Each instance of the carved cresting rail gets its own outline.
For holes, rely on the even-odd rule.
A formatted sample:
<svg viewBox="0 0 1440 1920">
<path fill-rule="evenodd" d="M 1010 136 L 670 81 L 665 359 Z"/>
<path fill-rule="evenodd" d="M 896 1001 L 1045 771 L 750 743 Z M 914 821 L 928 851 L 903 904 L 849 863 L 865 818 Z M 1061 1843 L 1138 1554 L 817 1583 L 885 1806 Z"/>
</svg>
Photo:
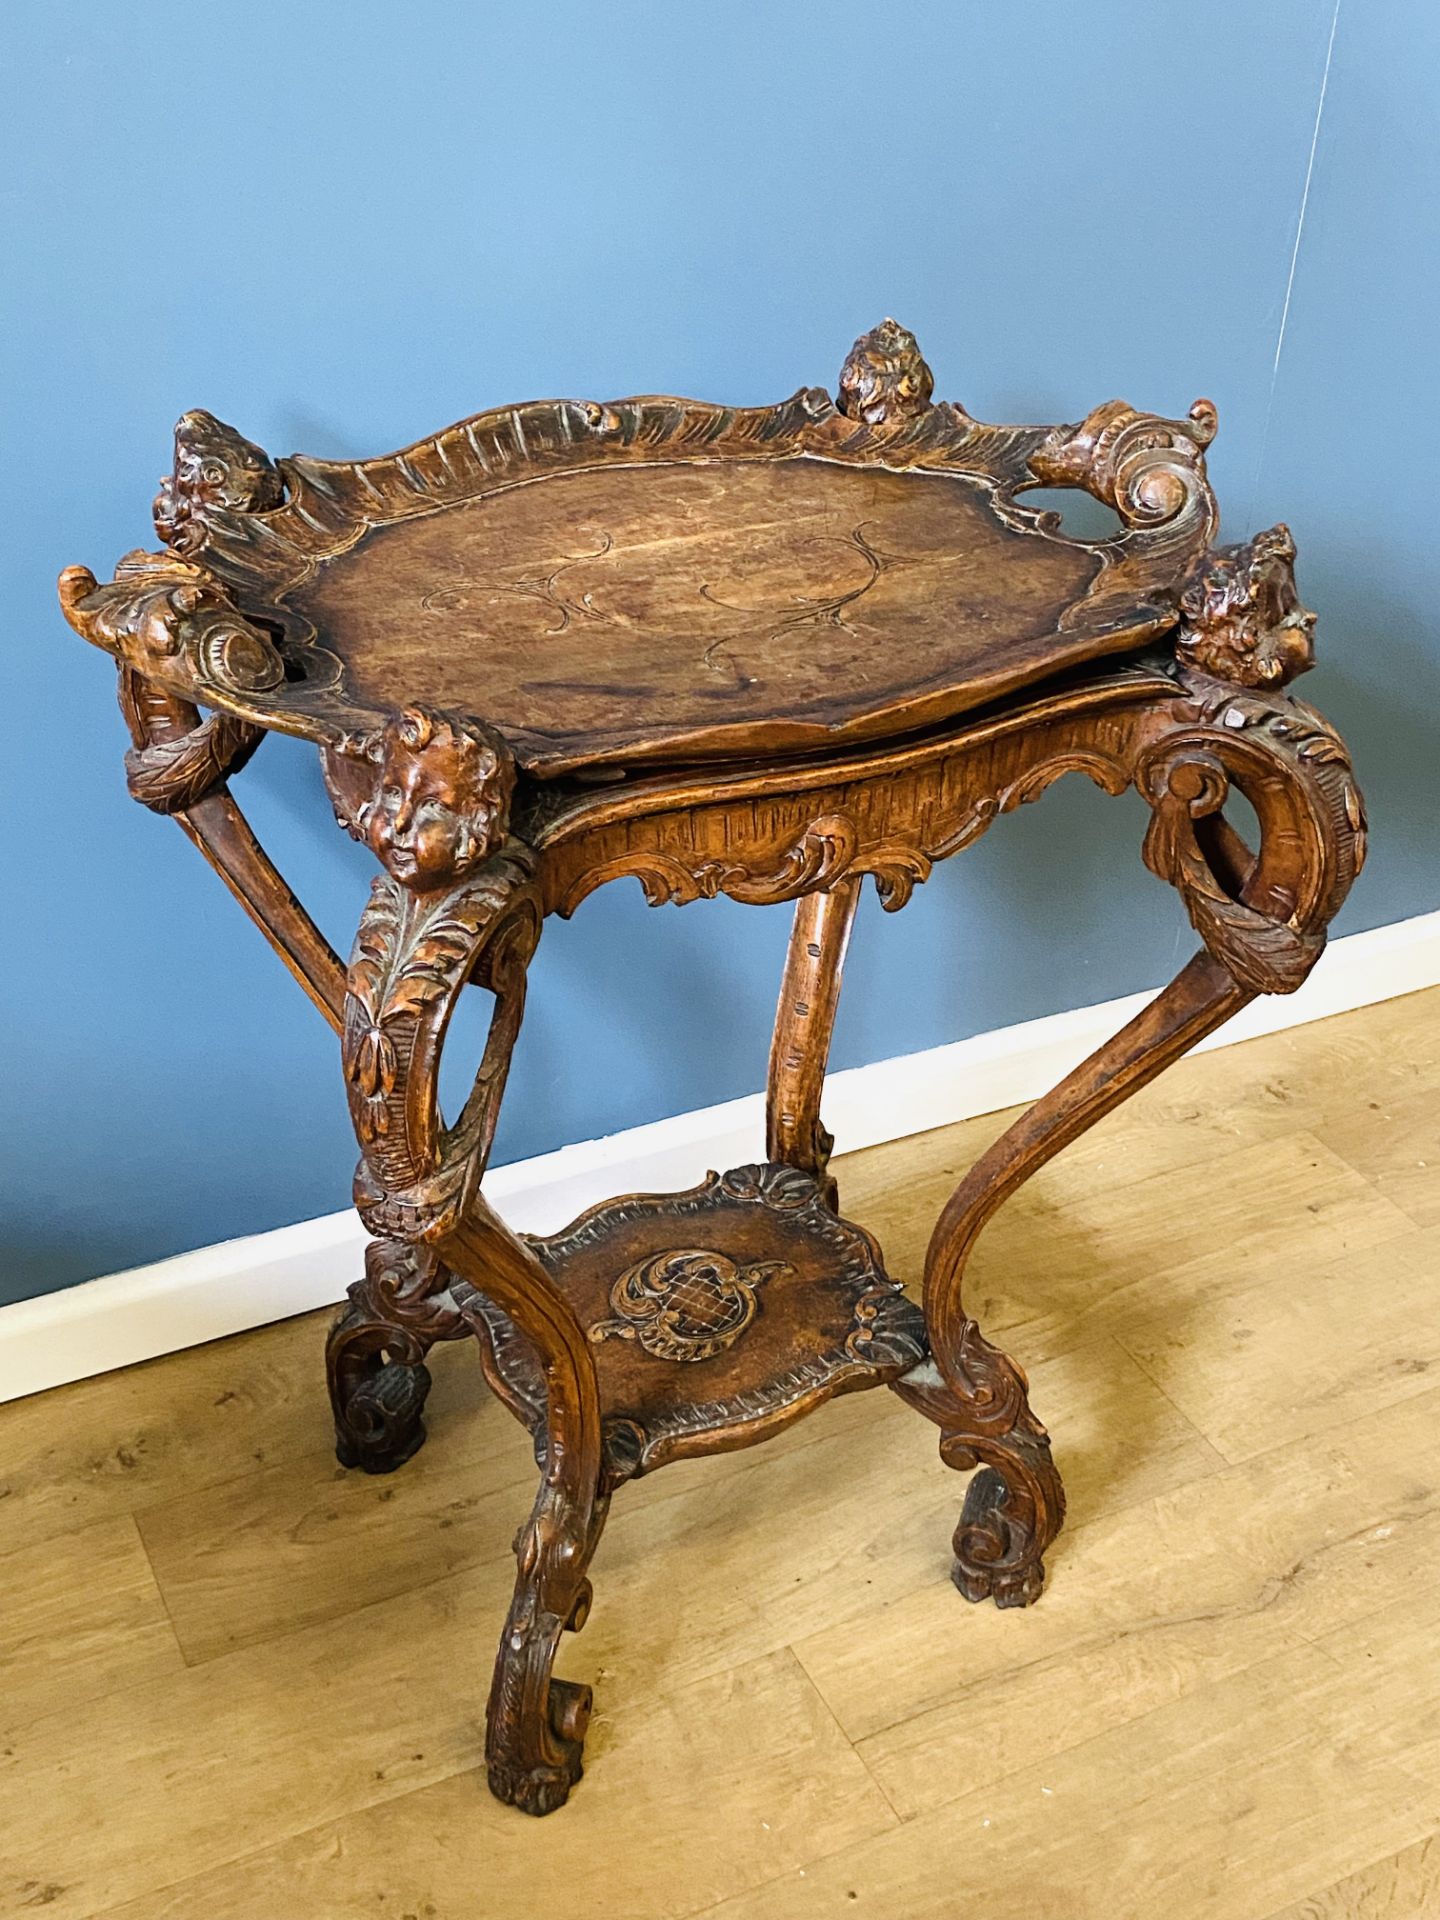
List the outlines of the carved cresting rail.
<svg viewBox="0 0 1440 1920">
<path fill-rule="evenodd" d="M 190 834 L 336 1029 L 360 1157 L 355 1200 L 375 1239 L 328 1345 L 340 1460 L 391 1471 L 421 1444 L 430 1345 L 473 1334 L 492 1387 L 534 1434 L 541 1475 L 490 1692 L 486 1754 L 492 1790 L 531 1813 L 551 1811 L 579 1777 L 590 1692 L 552 1675 L 561 1634 L 585 1621 L 589 1562 L 617 1485 L 672 1458 L 752 1443 L 842 1391 L 886 1383 L 939 1426 L 943 1459 L 975 1474 L 954 1539 L 956 1584 L 970 1600 L 1032 1602 L 1065 1507 L 1061 1484 L 1020 1367 L 986 1340 L 962 1303 L 964 1266 L 987 1219 L 1038 1167 L 1252 998 L 1301 984 L 1364 857 L 1364 812 L 1341 740 L 1287 685 L 1311 664 L 1312 616 L 1298 601 L 1286 528 L 1220 550 L 1203 455 L 1216 427 L 1208 402 L 1167 421 L 1112 401 L 1072 428 L 990 427 L 941 402 L 912 336 L 889 320 L 855 344 L 834 400 L 813 388 L 774 408 L 736 410 L 666 398 L 501 408 L 376 462 L 279 461 L 203 412 L 184 416 L 155 517 L 166 551 L 127 555 L 107 585 L 75 567 L 60 579 L 67 619 L 119 662 L 131 793 Z M 933 868 L 1070 770 L 1149 804 L 1144 862 L 1179 893 L 1202 948 L 1144 1012 L 1014 1123 L 964 1177 L 936 1224 L 920 1309 L 906 1300 L 865 1231 L 839 1218 L 820 1098 L 843 959 L 863 875 L 895 911 Z M 480 1188 L 542 922 L 624 875 L 659 901 L 798 902 L 770 1060 L 766 1164 L 712 1176 L 688 1194 L 619 1199 L 548 1239 L 515 1235 Z M 345 968 L 256 843 L 228 788 L 269 728 L 316 740 L 338 820 L 381 864 Z M 441 1115 L 437 1079 L 451 1013 L 471 983 L 494 995 L 490 1030 L 471 1094 L 452 1122 Z M 1023 497 L 1038 486 L 1083 487 L 1120 516 L 1114 539 L 1078 542 Z M 1253 850 L 1224 818 L 1232 792 L 1251 803 L 1260 829 Z"/>
</svg>

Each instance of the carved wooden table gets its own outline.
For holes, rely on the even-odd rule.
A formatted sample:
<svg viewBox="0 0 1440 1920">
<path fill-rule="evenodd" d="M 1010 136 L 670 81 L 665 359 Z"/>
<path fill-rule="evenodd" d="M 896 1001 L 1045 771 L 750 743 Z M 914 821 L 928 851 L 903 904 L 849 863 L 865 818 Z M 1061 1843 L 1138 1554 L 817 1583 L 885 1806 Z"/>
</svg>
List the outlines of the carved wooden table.
<svg viewBox="0 0 1440 1920">
<path fill-rule="evenodd" d="M 1073 428 L 992 427 L 939 402 L 912 336 L 888 321 L 855 344 L 835 400 L 812 388 L 773 408 L 734 409 L 671 398 L 531 404 L 484 413 L 392 456 L 358 463 L 271 459 L 205 412 L 185 415 L 154 517 L 167 551 L 127 555 L 107 585 L 72 567 L 59 587 L 70 624 L 119 661 L 131 791 L 196 841 L 336 1030 L 361 1157 L 355 1200 L 375 1239 L 328 1345 L 340 1460 L 376 1473 L 396 1468 L 420 1446 L 431 1343 L 474 1335 L 490 1385 L 533 1434 L 542 1473 L 490 1693 L 486 1759 L 493 1792 L 534 1814 L 558 1807 L 579 1775 L 590 1692 L 551 1673 L 562 1633 L 584 1624 L 590 1560 L 614 1489 L 667 1461 L 758 1442 L 838 1393 L 885 1384 L 939 1426 L 942 1458 L 974 1475 L 955 1537 L 955 1582 L 967 1599 L 1030 1603 L 1064 1510 L 1061 1483 L 1018 1365 L 985 1340 L 961 1302 L 964 1265 L 989 1216 L 1046 1160 L 1260 992 L 1292 991 L 1306 977 L 1363 856 L 1363 812 L 1343 744 L 1284 684 L 1310 664 L 1313 616 L 1297 602 L 1286 528 L 1220 551 L 1203 457 L 1216 421 L 1208 402 L 1171 421 L 1111 401 Z M 1144 861 L 1179 891 L 1204 947 L 1146 1010 L 1009 1128 L 962 1180 L 934 1229 L 920 1309 L 886 1275 L 872 1237 L 838 1215 L 819 1100 L 844 951 L 862 875 L 895 910 L 941 860 L 1072 768 L 1117 794 L 1133 783 L 1152 809 Z M 516 1236 L 489 1207 L 480 1186 L 542 922 L 621 875 L 638 876 L 649 900 L 798 901 L 770 1060 L 766 1158 L 680 1194 L 625 1196 L 548 1238 Z M 338 819 L 382 864 L 347 969 L 252 838 L 226 784 L 271 728 L 317 741 Z M 436 1078 L 451 1010 L 470 982 L 494 994 L 493 1019 L 472 1094 L 453 1121 L 441 1117 Z M 1036 486 L 1081 487 L 1117 510 L 1123 531 L 1086 543 L 1023 499 Z M 1232 786 L 1250 799 L 1260 826 L 1253 852 L 1222 812 Z"/>
</svg>

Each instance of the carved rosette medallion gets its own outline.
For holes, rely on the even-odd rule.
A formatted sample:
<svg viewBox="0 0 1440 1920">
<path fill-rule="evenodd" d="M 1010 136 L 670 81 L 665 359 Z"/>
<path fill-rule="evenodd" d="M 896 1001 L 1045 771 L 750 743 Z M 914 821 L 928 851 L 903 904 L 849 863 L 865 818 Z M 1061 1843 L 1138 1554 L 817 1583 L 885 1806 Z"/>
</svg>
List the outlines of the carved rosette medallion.
<svg viewBox="0 0 1440 1920">
<path fill-rule="evenodd" d="M 706 1249 L 682 1248 L 654 1254 L 632 1265 L 617 1279 L 610 1294 L 614 1317 L 595 1323 L 589 1337 L 597 1343 L 612 1337 L 637 1341 L 645 1351 L 662 1360 L 685 1362 L 705 1361 L 735 1344 L 759 1312 L 758 1289 L 775 1274 L 792 1274 L 794 1270 L 786 1261 L 738 1263 L 722 1253 Z"/>
</svg>

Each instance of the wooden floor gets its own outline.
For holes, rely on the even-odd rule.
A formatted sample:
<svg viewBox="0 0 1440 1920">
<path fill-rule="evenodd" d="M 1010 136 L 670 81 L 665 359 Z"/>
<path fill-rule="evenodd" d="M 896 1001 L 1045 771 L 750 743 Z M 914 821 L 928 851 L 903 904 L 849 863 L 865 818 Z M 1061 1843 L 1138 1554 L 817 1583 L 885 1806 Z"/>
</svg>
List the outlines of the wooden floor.
<svg viewBox="0 0 1440 1920">
<path fill-rule="evenodd" d="M 592 1620 L 562 1648 L 561 1672 L 597 1687 L 586 1777 L 566 1810 L 534 1822 L 494 1803 L 479 1771 L 483 1698 L 534 1474 L 521 1431 L 485 1395 L 466 1349 L 438 1351 L 429 1446 L 388 1480 L 341 1473 L 331 1455 L 320 1368 L 321 1318 L 289 1323 L 0 1409 L 0 1914 L 152 1920 L 501 1920 L 542 1914 L 755 1920 L 834 1914 L 1003 1920 L 1241 1920 L 1440 1915 L 1440 989 L 1188 1061 L 1036 1179 L 981 1240 L 970 1302 L 1027 1367 L 1071 1494 L 1041 1603 L 1021 1613 L 966 1606 L 948 1582 L 948 1545 L 964 1483 L 938 1463 L 933 1429 L 885 1392 L 845 1399 L 761 1450 L 672 1468 L 620 1493 L 597 1559 Z M 839 1168 L 845 1209 L 877 1230 L 899 1275 L 916 1277 L 929 1227 L 958 1170 L 1001 1126 L 994 1116 L 860 1154 Z"/>
</svg>

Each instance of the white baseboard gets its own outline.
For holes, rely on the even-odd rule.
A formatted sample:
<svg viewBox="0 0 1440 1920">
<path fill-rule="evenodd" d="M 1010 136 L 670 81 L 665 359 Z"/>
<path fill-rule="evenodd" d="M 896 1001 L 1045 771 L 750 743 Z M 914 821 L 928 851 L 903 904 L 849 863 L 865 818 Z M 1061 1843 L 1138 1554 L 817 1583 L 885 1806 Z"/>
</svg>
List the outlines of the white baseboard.
<svg viewBox="0 0 1440 1920">
<path fill-rule="evenodd" d="M 0 1308 L 0 1401 L 9 1400 L 337 1302 L 360 1269 L 365 1234 L 356 1215 L 347 1211 L 208 1247 Z M 825 1085 L 825 1119 L 842 1154 L 1036 1098 L 1141 1008 L 1151 996 L 1143 993 L 1018 1024 L 922 1052 L 833 1073 Z M 513 1227 L 546 1233 L 564 1225 L 586 1206 L 617 1191 L 671 1191 L 694 1184 L 708 1168 L 725 1168 L 763 1157 L 764 1096 L 757 1094 L 658 1121 L 493 1170 L 485 1192 Z M 1440 911 L 1334 940 L 1304 986 L 1292 996 L 1260 998 L 1202 1045 L 1215 1048 L 1440 984 Z"/>
</svg>

